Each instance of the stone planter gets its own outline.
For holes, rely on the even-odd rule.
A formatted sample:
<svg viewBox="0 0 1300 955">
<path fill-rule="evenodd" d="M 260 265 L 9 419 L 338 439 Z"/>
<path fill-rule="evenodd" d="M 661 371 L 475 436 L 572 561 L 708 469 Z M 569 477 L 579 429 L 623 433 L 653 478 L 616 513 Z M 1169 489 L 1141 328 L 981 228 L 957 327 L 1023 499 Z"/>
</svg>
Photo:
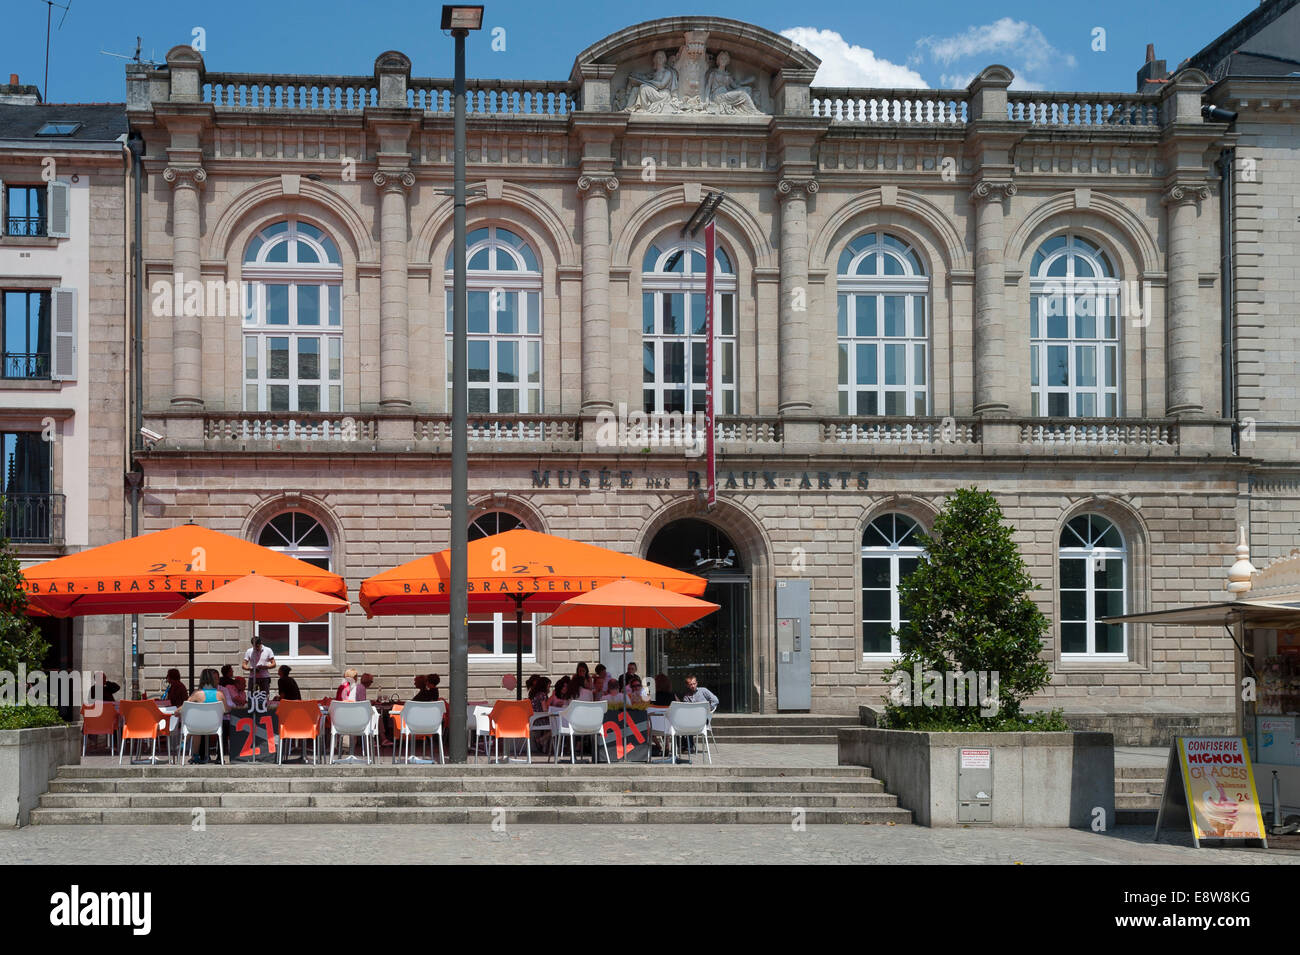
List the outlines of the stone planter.
<svg viewBox="0 0 1300 955">
<path fill-rule="evenodd" d="M 1114 826 L 1114 739 L 1109 733 L 949 733 L 861 728 L 838 730 L 839 765 L 868 766 L 903 807 L 912 811 L 915 823 L 932 827 L 950 827 L 967 824 L 959 820 L 958 777 L 959 749 L 980 748 L 991 750 L 992 792 L 991 821 L 970 824 L 1000 827 L 1091 828 L 1096 807 L 1104 810 L 1106 827 Z"/>
<path fill-rule="evenodd" d="M 81 736 L 79 723 L 60 726 L 0 731 L 0 829 L 26 826 L 31 812 L 61 765 L 80 764 Z"/>
</svg>

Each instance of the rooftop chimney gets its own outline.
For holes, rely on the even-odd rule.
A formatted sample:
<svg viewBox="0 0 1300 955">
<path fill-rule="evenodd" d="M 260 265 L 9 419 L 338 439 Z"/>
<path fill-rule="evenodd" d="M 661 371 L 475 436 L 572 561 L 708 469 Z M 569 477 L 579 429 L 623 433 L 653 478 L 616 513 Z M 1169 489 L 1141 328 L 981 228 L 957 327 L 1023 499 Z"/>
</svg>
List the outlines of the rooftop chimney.
<svg viewBox="0 0 1300 955">
<path fill-rule="evenodd" d="M 23 105 L 35 105 L 42 103 L 39 88 L 34 85 L 20 85 L 19 75 L 11 72 L 8 84 L 0 84 L 0 104 Z"/>
<path fill-rule="evenodd" d="M 1148 44 L 1146 48 L 1146 56 L 1144 65 L 1136 74 L 1137 93 L 1148 93 L 1157 91 L 1168 81 L 1169 75 L 1165 60 L 1157 60 L 1155 56 L 1154 44 Z"/>
</svg>

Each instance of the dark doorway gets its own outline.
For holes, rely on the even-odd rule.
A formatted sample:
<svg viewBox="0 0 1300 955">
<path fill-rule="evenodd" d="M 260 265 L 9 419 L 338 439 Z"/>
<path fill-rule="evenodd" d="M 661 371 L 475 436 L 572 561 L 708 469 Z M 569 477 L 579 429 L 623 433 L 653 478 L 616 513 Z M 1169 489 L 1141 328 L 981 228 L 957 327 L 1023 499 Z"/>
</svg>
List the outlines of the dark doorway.
<svg viewBox="0 0 1300 955">
<path fill-rule="evenodd" d="M 674 694 L 683 693 L 687 675 L 696 674 L 700 686 L 710 689 L 719 699 L 719 712 L 751 712 L 750 578 L 736 548 L 727 535 L 711 524 L 697 519 L 682 519 L 665 526 L 653 539 L 646 554 L 649 560 L 704 576 L 709 582 L 702 599 L 720 604 L 722 609 L 678 631 L 647 630 L 648 674 L 664 673 L 671 679 Z"/>
</svg>

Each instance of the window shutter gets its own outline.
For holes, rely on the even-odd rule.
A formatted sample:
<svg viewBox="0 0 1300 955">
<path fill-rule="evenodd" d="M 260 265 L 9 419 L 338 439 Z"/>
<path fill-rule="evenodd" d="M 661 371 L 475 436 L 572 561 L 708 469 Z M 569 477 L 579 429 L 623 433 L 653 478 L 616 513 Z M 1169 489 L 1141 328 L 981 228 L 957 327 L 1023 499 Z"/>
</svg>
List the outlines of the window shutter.
<svg viewBox="0 0 1300 955">
<path fill-rule="evenodd" d="M 76 290 L 72 288 L 53 288 L 51 292 L 53 319 L 53 342 L 51 368 L 51 378 L 55 380 L 75 380 L 77 376 L 77 313 Z"/>
<path fill-rule="evenodd" d="M 69 209 L 70 187 L 68 183 L 59 181 L 52 181 L 47 186 L 47 235 L 51 237 L 69 237 L 70 213 Z"/>
</svg>

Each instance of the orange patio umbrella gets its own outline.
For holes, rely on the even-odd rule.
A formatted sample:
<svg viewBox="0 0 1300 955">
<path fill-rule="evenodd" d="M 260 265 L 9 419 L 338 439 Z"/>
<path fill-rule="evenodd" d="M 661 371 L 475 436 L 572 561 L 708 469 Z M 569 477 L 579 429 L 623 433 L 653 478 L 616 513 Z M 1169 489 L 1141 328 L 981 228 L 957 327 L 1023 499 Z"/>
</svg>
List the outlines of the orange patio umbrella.
<svg viewBox="0 0 1300 955">
<path fill-rule="evenodd" d="M 328 613 L 346 610 L 350 603 L 346 600 L 255 573 L 198 596 L 170 615 L 168 619 L 189 619 L 300 623 L 313 621 Z"/>
<path fill-rule="evenodd" d="M 189 523 L 71 554 L 23 570 L 23 586 L 29 606 L 57 618 L 105 614 L 155 614 L 176 611 L 191 598 L 256 573 L 337 598 L 347 599 L 346 583 L 339 575 L 288 555 L 230 535 Z M 190 685 L 194 682 L 194 632 L 191 620 L 189 634 Z"/>
<path fill-rule="evenodd" d="M 514 612 L 520 630 L 524 611 L 553 611 L 568 599 L 620 580 L 633 580 L 659 591 L 699 596 L 708 584 L 704 578 L 606 548 L 524 529 L 517 529 L 475 540 L 468 545 L 468 605 L 471 612 Z M 372 576 L 360 585 L 360 603 L 368 616 L 404 614 L 448 614 L 450 607 L 450 550 L 443 550 Z M 517 693 L 522 694 L 522 644 L 517 646 Z"/>
<path fill-rule="evenodd" d="M 678 629 L 720 609 L 720 605 L 682 594 L 663 591 L 628 579 L 608 584 L 563 603 L 554 614 L 542 621 L 542 625 L 588 626 L 599 627 L 603 626 L 644 627 Z M 623 668 L 626 672 L 626 648 L 623 652 Z"/>
</svg>

